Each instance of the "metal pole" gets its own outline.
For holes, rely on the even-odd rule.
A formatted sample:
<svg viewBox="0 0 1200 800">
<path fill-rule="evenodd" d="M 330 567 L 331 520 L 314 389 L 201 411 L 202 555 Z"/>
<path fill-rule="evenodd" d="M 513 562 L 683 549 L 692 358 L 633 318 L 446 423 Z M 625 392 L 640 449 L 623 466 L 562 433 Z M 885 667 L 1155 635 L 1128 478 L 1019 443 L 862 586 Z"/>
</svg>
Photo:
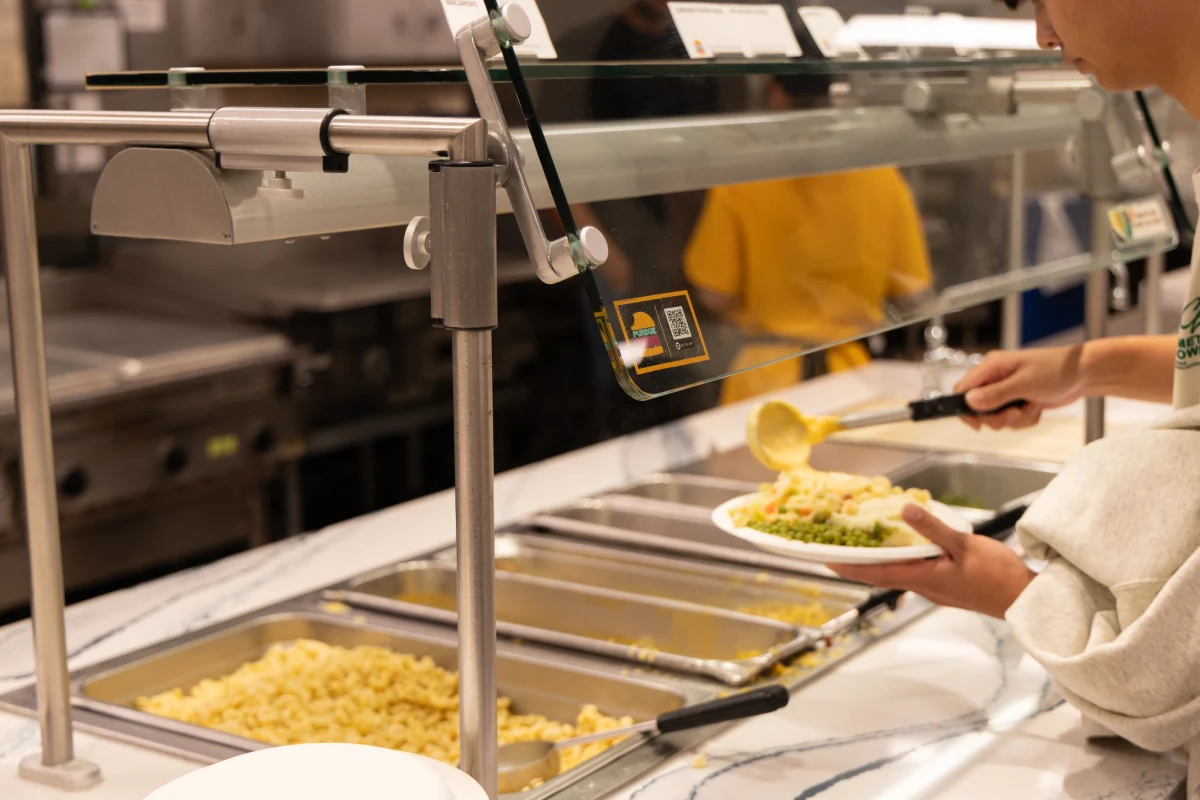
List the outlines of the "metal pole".
<svg viewBox="0 0 1200 800">
<path fill-rule="evenodd" d="M 1095 89 L 1081 95 L 1077 104 L 1083 121 L 1080 143 L 1081 177 L 1084 189 L 1092 204 L 1091 223 L 1091 257 L 1094 265 L 1101 265 L 1088 274 L 1085 292 L 1085 340 L 1091 341 L 1105 337 L 1109 310 L 1109 267 L 1113 262 L 1114 248 L 1108 215 L 1109 208 L 1118 193 L 1117 178 L 1112 166 L 1113 151 L 1104 122 L 1110 112 L 1108 96 Z M 1089 444 L 1105 435 L 1105 398 L 1098 397 L 1085 400 L 1085 439 Z"/>
<path fill-rule="evenodd" d="M 1091 341 L 1103 338 L 1106 334 L 1110 296 L 1109 269 L 1098 269 L 1088 274 L 1085 291 L 1085 341 Z M 1109 201 L 1099 196 L 1092 196 L 1092 255 L 1097 264 L 1112 260 L 1113 245 L 1108 218 Z M 1085 400 L 1085 441 L 1090 443 L 1105 436 L 1105 399 L 1101 397 L 1090 397 Z"/>
<path fill-rule="evenodd" d="M 490 162 L 444 162 L 432 165 L 431 195 L 442 199 L 433 209 L 433 281 L 441 281 L 443 325 L 452 332 L 455 442 L 460 718 L 460 767 L 477 781 L 493 800 L 498 797 L 498 735 L 496 669 L 494 498 L 491 331 L 497 325 L 496 201 L 494 167 Z"/>
<path fill-rule="evenodd" d="M 1166 268 L 1166 253 L 1155 253 L 1147 258 L 1146 267 L 1146 276 L 1143 285 L 1143 295 L 1142 302 L 1145 318 L 1145 334 L 1150 335 L 1157 335 L 1161 332 L 1161 282 Z"/>
<path fill-rule="evenodd" d="M 75 758 L 65 635 L 64 591 L 51 426 L 50 401 L 46 366 L 30 147 L 0 136 L 0 188 L 2 192 L 12 361 L 21 448 L 21 466 L 32 585 L 32 619 L 42 752 L 23 759 L 18 769 L 22 777 L 69 790 L 82 790 L 101 781 L 100 767 Z"/>
<path fill-rule="evenodd" d="M 1026 159 L 1023 151 L 1018 151 L 1013 154 L 1012 160 L 1009 249 L 1009 272 L 1021 272 L 1025 267 L 1026 214 L 1025 206 L 1026 194 Z M 1003 303 L 1002 336 L 1002 348 L 1009 350 L 1019 349 L 1022 343 L 1022 294 L 1014 293 L 1005 297 Z"/>
<path fill-rule="evenodd" d="M 492 408 L 491 331 L 453 331 L 453 372 L 455 403 L 456 515 L 458 538 L 458 599 L 461 768 L 482 785 L 492 799 L 497 798 L 497 750 L 498 734 L 496 674 L 496 630 L 494 600 L 493 437 L 491 422 Z"/>
<path fill-rule="evenodd" d="M 113 111 L 85 112 L 58 110 L 0 110 L 0 130 L 15 142 L 22 144 L 79 144 L 171 146 L 201 148 L 209 148 L 208 127 L 212 111 L 150 112 L 119 112 Z"/>
</svg>

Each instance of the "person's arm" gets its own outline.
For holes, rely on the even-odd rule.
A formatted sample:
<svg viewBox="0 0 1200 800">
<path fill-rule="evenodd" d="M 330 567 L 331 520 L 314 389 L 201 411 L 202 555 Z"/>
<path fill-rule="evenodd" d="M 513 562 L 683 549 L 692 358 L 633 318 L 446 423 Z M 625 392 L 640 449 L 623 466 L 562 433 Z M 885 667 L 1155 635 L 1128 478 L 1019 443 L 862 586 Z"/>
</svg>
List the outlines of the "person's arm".
<svg viewBox="0 0 1200 800">
<path fill-rule="evenodd" d="M 1027 400 L 1025 407 L 977 418 L 964 418 L 965 423 L 977 429 L 984 425 L 994 429 L 1030 427 L 1038 422 L 1044 410 L 1059 408 L 1084 397 L 1106 396 L 1153 402 L 1171 402 L 1172 396 L 1177 337 L 1166 335 L 1117 337 L 1097 340 L 1075 346 L 992 352 L 959 382 L 955 391 L 966 392 L 968 405 L 979 411 L 998 408 L 1014 400 Z"/>
</svg>

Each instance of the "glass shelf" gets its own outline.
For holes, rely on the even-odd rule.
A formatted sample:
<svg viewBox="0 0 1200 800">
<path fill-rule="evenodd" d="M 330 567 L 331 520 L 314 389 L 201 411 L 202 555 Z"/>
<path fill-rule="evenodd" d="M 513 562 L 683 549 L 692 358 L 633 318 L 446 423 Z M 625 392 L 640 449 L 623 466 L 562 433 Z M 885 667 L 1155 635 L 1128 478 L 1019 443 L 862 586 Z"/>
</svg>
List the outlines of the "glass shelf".
<svg viewBox="0 0 1200 800">
<path fill-rule="evenodd" d="M 1059 55 L 1052 53 L 979 58 L 951 57 L 944 58 L 852 60 L 744 60 L 553 61 L 521 61 L 521 72 L 527 80 L 582 79 L 729 77 L 759 75 L 795 75 L 836 76 L 869 73 L 929 73 L 971 70 L 1007 70 L 1060 67 Z M 235 87 L 240 86 L 321 86 L 331 82 L 329 69 L 225 69 L 190 72 L 140 71 L 88 74 L 85 85 L 90 89 L 162 89 L 177 86 Z M 456 66 L 430 66 L 426 67 L 369 68 L 336 71 L 337 81 L 357 85 L 452 84 L 465 82 L 464 70 Z M 508 67 L 498 64 L 489 70 L 495 82 L 511 82 Z"/>
</svg>

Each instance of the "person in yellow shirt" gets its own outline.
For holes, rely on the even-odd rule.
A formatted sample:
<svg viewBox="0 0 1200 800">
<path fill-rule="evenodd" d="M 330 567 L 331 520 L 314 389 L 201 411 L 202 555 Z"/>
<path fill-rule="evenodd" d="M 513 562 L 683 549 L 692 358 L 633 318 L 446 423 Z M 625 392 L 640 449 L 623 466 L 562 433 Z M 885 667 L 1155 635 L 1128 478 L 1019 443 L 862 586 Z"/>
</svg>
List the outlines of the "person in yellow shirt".
<svg viewBox="0 0 1200 800">
<path fill-rule="evenodd" d="M 907 183 L 894 167 L 718 187 L 708 193 L 703 211 L 684 254 L 684 272 L 702 306 L 740 328 L 747 339 L 731 365 L 730 373 L 778 361 L 770 366 L 730 376 L 722 386 L 721 403 L 731 403 L 790 385 L 819 372 L 819 357 L 784 360 L 804 347 L 859 337 L 884 322 L 885 302 L 913 302 L 931 286 L 931 271 L 919 215 Z M 769 105 L 778 110 L 808 106 L 828 93 L 827 79 L 779 75 L 772 80 Z M 827 350 L 824 365 L 831 372 L 867 364 L 871 356 L 860 342 L 848 342 Z"/>
</svg>

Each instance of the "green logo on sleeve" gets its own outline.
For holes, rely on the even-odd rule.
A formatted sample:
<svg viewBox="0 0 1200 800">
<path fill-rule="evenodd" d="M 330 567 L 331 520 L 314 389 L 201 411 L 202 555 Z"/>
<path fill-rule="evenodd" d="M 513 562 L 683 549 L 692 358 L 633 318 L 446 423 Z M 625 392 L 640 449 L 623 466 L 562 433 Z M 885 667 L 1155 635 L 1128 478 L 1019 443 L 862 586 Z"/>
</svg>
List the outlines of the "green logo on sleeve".
<svg viewBox="0 0 1200 800">
<path fill-rule="evenodd" d="M 1200 365 L 1200 335 L 1196 335 L 1200 327 L 1200 296 L 1191 300 L 1184 308 L 1181 321 L 1175 366 L 1177 370 L 1188 370 Z"/>
</svg>

